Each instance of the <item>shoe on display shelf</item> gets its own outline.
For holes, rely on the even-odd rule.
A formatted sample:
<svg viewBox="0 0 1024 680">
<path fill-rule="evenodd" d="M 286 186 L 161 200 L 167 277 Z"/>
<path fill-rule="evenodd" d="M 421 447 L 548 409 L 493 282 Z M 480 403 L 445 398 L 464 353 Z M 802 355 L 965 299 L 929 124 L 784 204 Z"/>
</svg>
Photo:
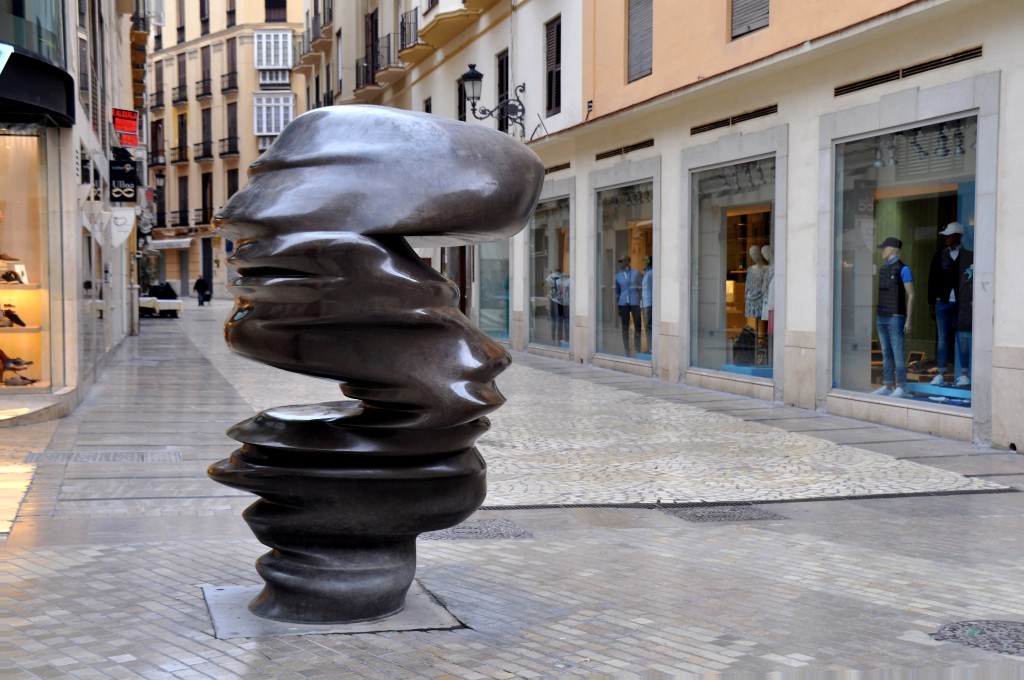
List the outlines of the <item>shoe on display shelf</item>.
<svg viewBox="0 0 1024 680">
<path fill-rule="evenodd" d="M 954 383 L 954 387 L 970 387 L 971 383 L 970 378 L 966 375 L 960 375 Z"/>
<path fill-rule="evenodd" d="M 888 387 L 883 385 L 883 386 L 879 388 L 872 392 L 873 395 L 884 396 L 888 396 L 892 394 L 892 389 Z"/>
<path fill-rule="evenodd" d="M 896 398 L 900 398 L 913 399 L 912 395 L 910 394 L 901 387 L 896 387 L 889 396 Z"/>
<path fill-rule="evenodd" d="M 945 384 L 945 380 L 943 374 L 938 374 L 931 380 L 930 384 L 934 386 L 941 386 Z"/>
</svg>

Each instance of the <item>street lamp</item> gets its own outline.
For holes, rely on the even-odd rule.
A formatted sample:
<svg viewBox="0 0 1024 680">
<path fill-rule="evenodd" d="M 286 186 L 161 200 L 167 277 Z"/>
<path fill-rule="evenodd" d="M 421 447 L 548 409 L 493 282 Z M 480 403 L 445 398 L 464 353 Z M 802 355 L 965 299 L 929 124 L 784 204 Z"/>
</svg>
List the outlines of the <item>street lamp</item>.
<svg viewBox="0 0 1024 680">
<path fill-rule="evenodd" d="M 515 86 L 515 96 L 503 99 L 495 108 L 491 109 L 481 106 L 478 113 L 477 106 L 481 94 L 483 74 L 475 69 L 475 64 L 469 64 L 469 70 L 461 76 L 465 91 L 465 95 L 470 104 L 471 110 L 476 119 L 481 120 L 491 117 L 498 119 L 504 118 L 508 122 L 519 126 L 525 136 L 524 120 L 525 108 L 519 97 L 525 93 L 525 83 Z"/>
</svg>

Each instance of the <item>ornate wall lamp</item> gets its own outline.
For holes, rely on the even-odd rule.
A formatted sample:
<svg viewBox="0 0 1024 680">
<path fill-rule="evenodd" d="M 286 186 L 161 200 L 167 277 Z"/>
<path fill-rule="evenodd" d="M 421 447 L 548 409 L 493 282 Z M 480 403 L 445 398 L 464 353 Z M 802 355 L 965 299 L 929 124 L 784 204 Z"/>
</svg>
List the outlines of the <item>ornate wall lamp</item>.
<svg viewBox="0 0 1024 680">
<path fill-rule="evenodd" d="M 481 106 L 478 113 L 477 105 L 481 95 L 483 74 L 475 69 L 475 64 L 469 64 L 469 69 L 462 77 L 466 98 L 470 104 L 471 111 L 476 119 L 481 120 L 491 117 L 498 119 L 504 118 L 510 124 L 514 124 L 519 126 L 524 137 L 525 133 L 524 121 L 525 107 L 519 97 L 525 93 L 525 82 L 515 87 L 515 95 L 502 100 L 495 108 L 491 109 Z"/>
</svg>

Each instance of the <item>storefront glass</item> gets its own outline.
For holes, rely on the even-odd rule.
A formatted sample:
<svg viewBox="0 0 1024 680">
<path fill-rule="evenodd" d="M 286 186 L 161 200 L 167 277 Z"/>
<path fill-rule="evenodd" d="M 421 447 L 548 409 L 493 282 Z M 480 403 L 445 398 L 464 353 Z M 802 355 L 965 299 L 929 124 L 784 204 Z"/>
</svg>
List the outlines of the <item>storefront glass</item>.
<svg viewBox="0 0 1024 680">
<path fill-rule="evenodd" d="M 569 349 L 571 280 L 570 239 L 570 205 L 568 197 L 540 202 L 530 224 L 530 284 L 529 299 L 530 343 Z"/>
<path fill-rule="evenodd" d="M 769 378 L 773 375 L 774 315 L 775 296 L 773 238 L 773 211 L 775 191 L 775 159 L 766 158 L 697 172 L 692 175 L 692 205 L 691 318 L 692 366 Z"/>
<path fill-rule="evenodd" d="M 976 118 L 968 117 L 836 145 L 836 193 L 833 387 L 892 397 L 969 407 L 971 403 L 971 346 L 974 286 L 973 278 Z"/>
<path fill-rule="evenodd" d="M 495 339 L 509 340 L 509 239 L 501 241 L 487 243 L 479 245 L 480 269 L 480 288 L 479 325 L 482 330 Z"/>
<path fill-rule="evenodd" d="M 648 289 L 652 289 L 653 267 L 653 183 L 645 182 L 597 192 L 597 203 L 599 224 L 596 271 L 598 291 L 597 304 L 597 353 L 651 359 L 652 335 L 649 321 L 653 314 L 652 301 L 644 298 L 644 278 L 648 280 Z"/>
<path fill-rule="evenodd" d="M 49 291 L 50 267 L 47 244 L 48 227 L 52 219 L 59 222 L 59 191 L 56 185 L 57 133 L 41 125 L 0 123 L 0 306 L 0 359 L 3 365 L 0 375 L 4 388 L 15 387 L 22 391 L 38 391 L 50 388 L 54 377 L 50 361 L 51 312 Z M 55 176 L 50 179 L 48 170 L 52 160 Z M 55 196 L 51 206 L 50 192 Z"/>
</svg>

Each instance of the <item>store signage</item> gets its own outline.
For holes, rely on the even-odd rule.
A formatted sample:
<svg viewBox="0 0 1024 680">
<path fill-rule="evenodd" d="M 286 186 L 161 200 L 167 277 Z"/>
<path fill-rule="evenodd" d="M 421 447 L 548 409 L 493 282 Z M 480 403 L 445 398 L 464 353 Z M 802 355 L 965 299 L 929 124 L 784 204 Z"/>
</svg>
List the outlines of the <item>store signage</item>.
<svg viewBox="0 0 1024 680">
<path fill-rule="evenodd" d="M 120 145 L 126 147 L 134 147 L 139 145 L 138 132 L 138 112 L 133 110 L 127 110 L 114 108 L 112 111 L 113 125 L 115 130 L 119 136 Z"/>
<path fill-rule="evenodd" d="M 110 246 L 117 247 L 124 243 L 135 225 L 136 216 L 136 212 L 135 208 L 111 208 L 110 233 Z"/>
<path fill-rule="evenodd" d="M 138 161 L 110 161 L 110 201 L 135 203 L 137 199 L 138 169 Z"/>
</svg>

